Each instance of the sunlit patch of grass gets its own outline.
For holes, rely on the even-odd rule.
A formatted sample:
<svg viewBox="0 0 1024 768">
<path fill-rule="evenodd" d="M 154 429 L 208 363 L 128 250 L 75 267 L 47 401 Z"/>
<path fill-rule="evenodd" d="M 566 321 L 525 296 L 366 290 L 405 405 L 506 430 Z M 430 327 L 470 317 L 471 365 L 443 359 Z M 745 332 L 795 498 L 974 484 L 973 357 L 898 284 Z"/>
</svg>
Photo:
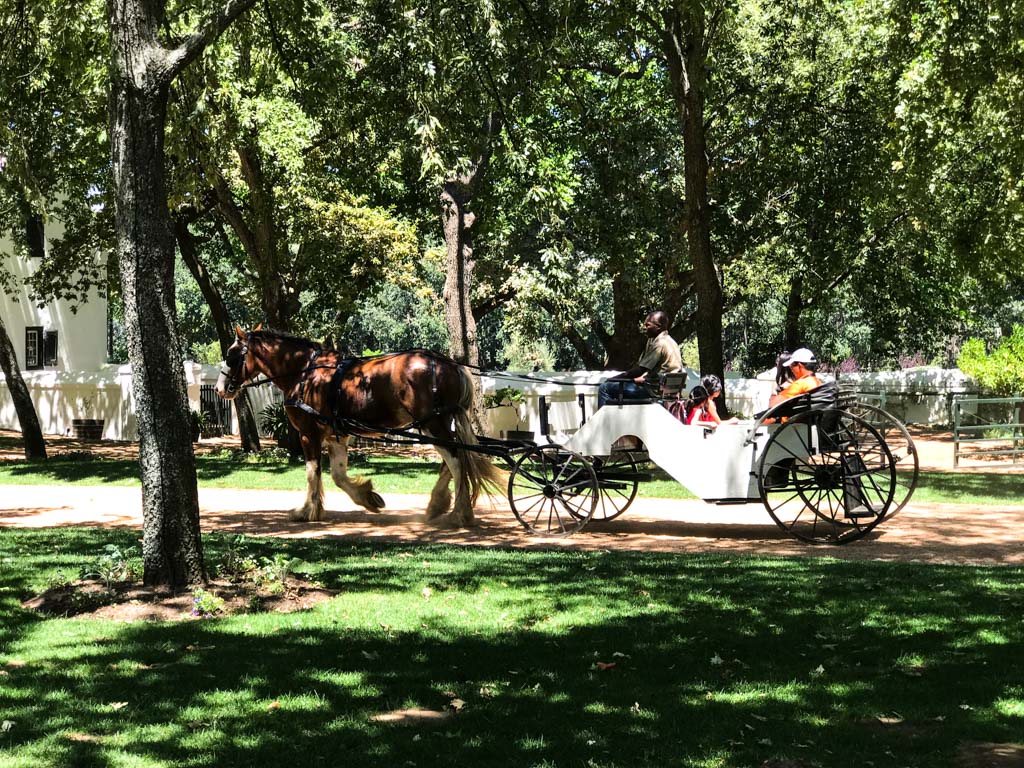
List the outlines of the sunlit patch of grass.
<svg viewBox="0 0 1024 768">
<path fill-rule="evenodd" d="M 994 710 L 1002 717 L 1024 719 L 1024 688 L 1016 687 L 1006 692 L 1010 696 L 1006 696 L 996 699 L 993 705 Z"/>
</svg>

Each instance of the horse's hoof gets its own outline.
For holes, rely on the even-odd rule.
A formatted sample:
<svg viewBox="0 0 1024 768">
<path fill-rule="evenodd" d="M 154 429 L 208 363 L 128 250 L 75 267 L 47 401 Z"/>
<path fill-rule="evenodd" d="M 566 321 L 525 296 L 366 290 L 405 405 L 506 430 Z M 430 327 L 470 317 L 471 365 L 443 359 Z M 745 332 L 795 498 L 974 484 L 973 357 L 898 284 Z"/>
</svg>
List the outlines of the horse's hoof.
<svg viewBox="0 0 1024 768">
<path fill-rule="evenodd" d="M 304 507 L 292 510 L 289 514 L 289 518 L 293 521 L 300 522 L 307 522 L 307 513 Z"/>
<path fill-rule="evenodd" d="M 385 507 L 385 502 L 383 498 L 379 494 L 375 492 L 371 492 L 369 496 L 370 501 L 372 506 L 378 508 L 372 511 L 378 511 L 380 509 Z"/>
</svg>

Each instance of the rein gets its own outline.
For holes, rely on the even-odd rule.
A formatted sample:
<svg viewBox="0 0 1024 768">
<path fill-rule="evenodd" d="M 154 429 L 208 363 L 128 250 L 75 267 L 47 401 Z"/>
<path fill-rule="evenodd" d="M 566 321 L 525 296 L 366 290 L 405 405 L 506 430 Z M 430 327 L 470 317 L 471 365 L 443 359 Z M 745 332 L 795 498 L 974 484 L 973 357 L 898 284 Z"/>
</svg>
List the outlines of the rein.
<svg viewBox="0 0 1024 768">
<path fill-rule="evenodd" d="M 487 375 L 494 377 L 500 376 L 501 378 L 522 381 L 529 381 L 549 384 L 557 386 L 567 387 L 586 386 L 599 387 L 601 383 L 583 382 L 567 382 L 559 381 L 542 377 L 532 376 L 528 374 L 515 374 L 504 372 L 492 371 L 481 367 L 468 364 L 459 364 L 464 367 L 471 370 L 471 374 L 475 376 L 480 377 Z"/>
</svg>

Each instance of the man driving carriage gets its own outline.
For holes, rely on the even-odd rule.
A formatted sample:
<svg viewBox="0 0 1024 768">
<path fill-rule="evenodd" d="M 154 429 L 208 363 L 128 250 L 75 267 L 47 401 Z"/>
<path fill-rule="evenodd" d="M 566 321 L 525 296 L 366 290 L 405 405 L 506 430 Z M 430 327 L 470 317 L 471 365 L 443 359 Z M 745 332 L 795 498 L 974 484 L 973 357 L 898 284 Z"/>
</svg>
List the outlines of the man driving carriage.
<svg viewBox="0 0 1024 768">
<path fill-rule="evenodd" d="M 662 376 L 667 373 L 677 373 L 682 371 L 682 363 L 679 345 L 668 333 L 669 319 L 665 312 L 658 310 L 648 314 L 642 323 L 643 330 L 648 339 L 643 353 L 634 367 L 609 379 L 601 384 L 598 391 L 598 408 L 618 400 L 627 401 L 647 400 L 658 395 Z"/>
</svg>

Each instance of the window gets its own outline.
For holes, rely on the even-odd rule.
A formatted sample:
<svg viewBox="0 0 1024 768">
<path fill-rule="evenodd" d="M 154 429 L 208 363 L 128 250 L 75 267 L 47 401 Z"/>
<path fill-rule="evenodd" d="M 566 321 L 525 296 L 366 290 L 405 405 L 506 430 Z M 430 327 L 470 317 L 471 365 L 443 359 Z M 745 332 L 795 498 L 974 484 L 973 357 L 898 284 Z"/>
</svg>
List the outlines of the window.
<svg viewBox="0 0 1024 768">
<path fill-rule="evenodd" d="M 43 366 L 43 331 L 42 327 L 27 327 L 25 333 L 25 364 L 26 370 L 41 369 Z"/>
<path fill-rule="evenodd" d="M 58 364 L 58 336 L 57 331 L 48 331 L 44 333 L 43 342 L 43 364 L 48 367 L 56 367 Z"/>
</svg>

